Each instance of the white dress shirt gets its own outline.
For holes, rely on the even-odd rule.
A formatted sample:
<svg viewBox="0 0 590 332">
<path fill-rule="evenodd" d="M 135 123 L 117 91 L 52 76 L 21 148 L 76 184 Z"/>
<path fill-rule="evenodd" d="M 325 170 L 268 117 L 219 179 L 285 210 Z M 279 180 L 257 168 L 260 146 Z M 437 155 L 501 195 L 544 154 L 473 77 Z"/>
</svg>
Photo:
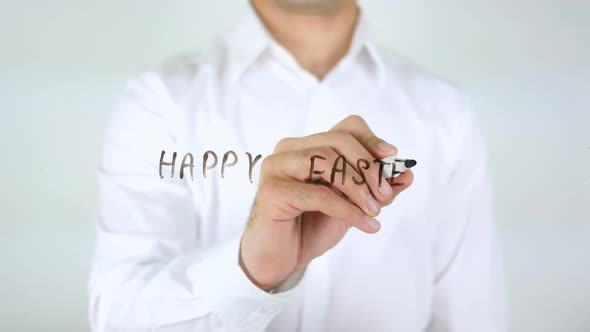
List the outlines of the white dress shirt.
<svg viewBox="0 0 590 332">
<path fill-rule="evenodd" d="M 403 332 L 432 331 L 483 332 L 504 330 L 503 292 L 492 222 L 491 191 L 484 144 L 469 105 L 455 87 L 423 70 L 382 50 L 368 39 L 362 14 L 358 21 L 349 53 L 321 82 L 300 67 L 292 56 L 272 39 L 250 7 L 238 27 L 201 55 L 179 57 L 129 83 L 110 119 L 99 174 L 96 253 L 90 280 L 90 320 L 94 331 L 398 331 Z M 417 160 L 414 184 L 380 213 L 381 230 L 372 236 L 352 228 L 338 245 L 272 292 L 264 292 L 251 282 L 238 265 L 239 242 L 257 187 L 260 163 L 255 165 L 250 183 L 248 153 L 269 156 L 282 137 L 298 137 L 325 131 L 352 113 L 362 116 L 377 135 L 398 147 L 400 156 Z M 209 150 L 217 153 L 218 165 L 203 176 L 203 153 Z M 182 160 L 187 152 L 195 156 L 193 180 L 186 167 L 183 180 L 179 176 Z M 238 162 L 221 173 L 223 154 L 230 149 L 236 152 Z M 169 166 L 163 166 L 163 179 L 158 175 L 162 149 L 167 163 L 177 151 L 174 177 Z"/>
</svg>

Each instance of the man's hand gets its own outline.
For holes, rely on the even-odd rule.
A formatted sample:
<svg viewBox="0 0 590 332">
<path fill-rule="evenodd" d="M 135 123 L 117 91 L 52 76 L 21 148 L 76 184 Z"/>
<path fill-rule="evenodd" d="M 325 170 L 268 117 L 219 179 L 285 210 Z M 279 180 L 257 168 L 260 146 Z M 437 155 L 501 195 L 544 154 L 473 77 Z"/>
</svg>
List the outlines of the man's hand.
<svg viewBox="0 0 590 332">
<path fill-rule="evenodd" d="M 363 119 L 358 116 L 349 116 L 329 131 L 300 138 L 285 138 L 276 145 L 274 153 L 263 160 L 258 190 L 240 246 L 240 265 L 251 280 L 262 289 L 271 290 L 294 273 L 303 270 L 311 261 L 336 245 L 344 236 L 350 227 L 355 227 L 367 233 L 375 233 L 380 229 L 380 223 L 374 219 L 380 212 L 381 207 L 390 204 L 399 193 L 411 185 L 414 176 L 408 171 L 396 178 L 396 183 L 403 184 L 394 186 L 384 179 L 379 186 L 379 164 L 372 163 L 374 159 L 397 154 L 396 148 L 375 136 Z M 335 160 L 340 155 L 344 155 L 348 164 L 343 186 L 339 172 L 334 183 L 330 184 L 330 173 Z M 319 176 L 329 185 L 309 183 L 310 157 L 317 154 L 327 159 L 316 158 L 314 169 L 326 171 Z M 357 159 L 364 159 L 370 162 L 369 170 L 363 166 L 366 183 L 358 185 L 354 180 L 363 179 L 357 167 Z"/>
</svg>

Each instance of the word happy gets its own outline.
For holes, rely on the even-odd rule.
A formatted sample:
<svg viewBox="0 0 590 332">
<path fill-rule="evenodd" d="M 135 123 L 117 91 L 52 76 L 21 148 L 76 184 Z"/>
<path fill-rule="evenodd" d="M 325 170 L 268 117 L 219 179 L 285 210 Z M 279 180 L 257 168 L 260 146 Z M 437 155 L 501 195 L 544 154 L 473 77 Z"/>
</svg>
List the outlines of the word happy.
<svg viewBox="0 0 590 332">
<path fill-rule="evenodd" d="M 208 172 L 220 167 L 220 175 L 223 179 L 226 171 L 230 168 L 238 163 L 238 156 L 236 152 L 230 150 L 224 153 L 221 159 L 221 164 L 219 167 L 219 156 L 214 152 L 209 150 L 203 153 L 201 167 L 203 178 L 207 178 Z M 348 164 L 344 155 L 338 155 L 332 165 L 330 177 L 330 184 L 334 184 L 337 176 L 340 174 L 342 184 L 344 186 Z M 187 168 L 192 182 L 194 179 L 195 157 L 190 153 L 186 153 L 183 157 L 180 165 L 179 178 L 184 179 Z M 166 152 L 163 149 L 160 156 L 159 169 L 159 175 L 162 180 L 164 178 L 163 171 L 163 167 L 170 167 L 170 177 L 173 178 L 175 174 L 176 164 L 178 153 L 173 151 L 171 161 L 165 161 Z M 365 159 L 358 159 L 356 162 L 356 171 L 358 171 L 360 178 L 353 176 L 353 180 L 358 186 L 366 183 L 365 171 L 369 170 L 371 163 Z M 314 179 L 313 175 L 322 175 L 327 170 L 319 170 L 315 169 L 316 159 L 325 160 L 327 159 L 320 155 L 312 155 L 310 159 L 309 175 L 306 181 L 309 182 L 320 183 L 325 181 L 319 178 Z M 248 174 L 250 183 L 253 183 L 252 176 L 254 168 L 262 157 L 259 153 L 255 157 L 251 153 L 245 152 L 248 159 L 249 170 Z M 372 163 L 379 164 L 379 186 L 382 183 L 384 166 L 392 164 L 375 158 Z"/>
</svg>

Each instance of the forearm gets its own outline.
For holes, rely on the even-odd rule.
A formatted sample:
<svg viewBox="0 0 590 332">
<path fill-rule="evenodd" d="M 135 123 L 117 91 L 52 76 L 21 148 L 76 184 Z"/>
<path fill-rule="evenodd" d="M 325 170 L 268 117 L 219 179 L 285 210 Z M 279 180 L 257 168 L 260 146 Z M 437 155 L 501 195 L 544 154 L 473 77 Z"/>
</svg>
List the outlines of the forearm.
<svg viewBox="0 0 590 332">
<path fill-rule="evenodd" d="M 218 327 L 256 331 L 262 331 L 270 321 L 280 310 L 292 291 L 270 294 L 260 289 L 250 282 L 239 266 L 238 259 L 239 237 L 235 236 L 205 250 L 196 250 L 172 257 L 165 257 L 157 248 L 171 247 L 167 244 L 158 240 L 136 239 L 119 236 L 117 240 L 107 234 L 101 234 L 98 239 L 104 243 L 109 242 L 110 248 L 115 249 L 124 241 L 127 248 L 132 247 L 133 254 L 127 253 L 123 259 L 114 259 L 108 256 L 105 251 L 97 254 L 91 278 L 91 322 L 95 331 L 111 331 L 121 329 L 150 330 L 169 325 L 184 324 L 208 330 Z"/>
</svg>

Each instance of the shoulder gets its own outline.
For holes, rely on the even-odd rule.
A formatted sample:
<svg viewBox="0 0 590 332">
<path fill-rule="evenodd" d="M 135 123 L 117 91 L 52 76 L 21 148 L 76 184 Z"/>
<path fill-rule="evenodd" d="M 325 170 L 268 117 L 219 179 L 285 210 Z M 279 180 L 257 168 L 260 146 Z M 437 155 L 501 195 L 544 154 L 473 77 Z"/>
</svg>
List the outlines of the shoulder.
<svg viewBox="0 0 590 332">
<path fill-rule="evenodd" d="M 202 91 L 213 85 L 222 78 L 225 63 L 224 62 L 228 55 L 227 45 L 224 40 L 218 40 L 198 52 L 190 52 L 182 53 L 170 56 L 152 69 L 141 74 L 129 81 L 129 84 L 138 86 L 156 93 L 160 96 L 169 98 L 174 102 L 179 101 L 196 90 Z"/>
<path fill-rule="evenodd" d="M 473 116 L 473 112 L 470 99 L 461 87 L 447 79 L 425 68 L 404 56 L 393 52 L 382 46 L 375 46 L 382 63 L 385 79 L 384 88 L 390 90 L 385 93 L 396 93 L 398 98 L 403 98 L 413 106 L 415 112 L 426 120 L 433 121 L 439 124 L 451 124 L 465 121 Z"/>
<path fill-rule="evenodd" d="M 460 86 L 428 70 L 404 56 L 394 53 L 383 47 L 379 46 L 377 50 L 381 60 L 385 77 L 383 86 L 385 94 L 394 95 L 395 100 L 402 100 L 401 104 L 406 105 L 411 111 L 412 116 L 418 120 L 424 127 L 424 132 L 428 132 L 430 137 L 448 151 L 454 150 L 466 140 L 475 141 L 480 141 L 480 125 L 476 114 L 473 109 L 471 100 Z"/>
<path fill-rule="evenodd" d="M 176 94 L 186 89 L 198 78 L 199 74 L 205 66 L 204 65 L 203 55 L 199 53 L 189 53 L 185 54 L 179 54 L 170 57 L 164 61 L 150 73 L 172 94 Z"/>
<path fill-rule="evenodd" d="M 206 48 L 203 52 L 185 53 L 169 57 L 153 68 L 127 80 L 123 87 L 107 120 L 107 136 L 114 137 L 119 141 L 131 141 L 131 136 L 135 137 L 138 142 L 147 137 L 151 139 L 160 141 L 179 140 L 185 134 L 184 130 L 187 117 L 194 113 L 194 107 L 202 98 L 206 98 L 209 94 L 209 90 L 219 85 L 215 83 L 220 80 L 223 67 L 223 43 Z"/>
<path fill-rule="evenodd" d="M 391 89 L 395 89 L 403 93 L 405 97 L 412 101 L 414 105 L 420 106 L 419 109 L 423 111 L 434 112 L 450 112 L 450 115 L 461 115 L 456 113 L 465 112 L 465 107 L 456 107 L 469 102 L 468 98 L 461 87 L 447 79 L 431 71 L 416 63 L 407 57 L 393 52 L 382 46 L 377 46 L 376 48 L 381 58 L 386 82 L 386 88 Z"/>
</svg>

